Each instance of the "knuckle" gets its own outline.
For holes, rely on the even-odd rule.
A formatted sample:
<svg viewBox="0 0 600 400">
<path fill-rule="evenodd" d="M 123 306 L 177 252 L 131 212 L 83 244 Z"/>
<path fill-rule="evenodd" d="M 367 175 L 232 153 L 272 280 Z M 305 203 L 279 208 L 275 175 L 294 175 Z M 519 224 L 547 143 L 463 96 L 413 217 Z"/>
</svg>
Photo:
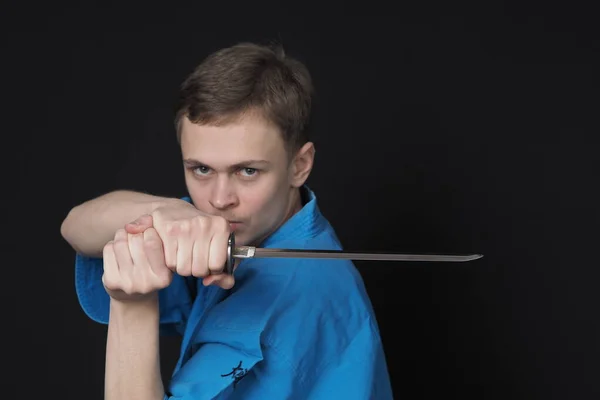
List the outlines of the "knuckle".
<svg viewBox="0 0 600 400">
<path fill-rule="evenodd" d="M 114 241 L 111 240 L 104 245 L 103 250 L 104 253 L 108 252 L 113 250 L 114 246 Z"/>
<path fill-rule="evenodd" d="M 149 237 L 144 239 L 144 248 L 150 251 L 160 250 L 162 243 L 158 238 L 153 237 Z"/>
<path fill-rule="evenodd" d="M 191 221 L 187 220 L 185 220 L 179 222 L 179 228 L 181 233 L 189 233 L 191 229 Z"/>
<path fill-rule="evenodd" d="M 209 275 L 209 270 L 207 266 L 205 265 L 195 265 L 192 269 L 192 275 L 195 277 L 204 277 Z"/>
<path fill-rule="evenodd" d="M 179 224 L 172 222 L 170 222 L 166 224 L 166 230 L 167 234 L 173 236 L 173 235 L 177 235 L 179 231 Z"/>
<path fill-rule="evenodd" d="M 153 238 L 160 238 L 156 229 L 152 227 L 150 227 L 143 232 L 143 238 L 147 240 Z"/>
<path fill-rule="evenodd" d="M 206 224 L 204 220 L 200 217 L 196 216 L 198 217 L 195 217 L 191 220 L 189 222 L 193 227 L 193 228 L 196 232 L 205 230 L 206 226 Z"/>
<path fill-rule="evenodd" d="M 132 234 L 128 233 L 128 239 L 127 237 L 128 242 L 133 244 L 136 245 L 136 246 L 141 244 L 143 240 L 143 234 Z"/>
<path fill-rule="evenodd" d="M 164 255 L 164 259 L 165 263 L 168 267 L 172 269 L 177 267 L 176 257 L 173 251 L 171 251 L 170 246 L 166 246 Z"/>
<path fill-rule="evenodd" d="M 217 231 L 222 232 L 229 231 L 229 224 L 227 220 L 225 218 L 221 217 L 215 217 L 213 221 L 213 223 Z"/>
<path fill-rule="evenodd" d="M 185 276 L 189 276 L 191 275 L 191 271 L 190 268 L 186 268 L 185 266 L 181 265 L 176 265 L 176 271 L 178 275 Z"/>
<path fill-rule="evenodd" d="M 167 273 L 163 273 L 159 275 L 157 279 L 157 282 L 160 287 L 165 287 L 169 286 L 172 280 L 172 275 Z"/>
<path fill-rule="evenodd" d="M 225 266 L 217 261 L 213 261 L 209 266 L 209 270 L 214 274 L 218 273 L 222 273 Z"/>
<path fill-rule="evenodd" d="M 106 289 L 110 290 L 114 290 L 118 289 L 118 284 L 112 278 L 105 274 L 103 277 L 103 282 Z"/>
<path fill-rule="evenodd" d="M 203 229 L 209 229 L 213 224 L 213 217 L 211 216 L 199 215 L 195 218 L 197 222 L 202 228 Z"/>
<path fill-rule="evenodd" d="M 146 280 L 144 280 L 138 284 L 137 292 L 140 294 L 148 294 L 154 291 L 155 289 L 151 283 Z"/>
<path fill-rule="evenodd" d="M 115 247 L 120 247 L 128 244 L 128 237 L 127 235 L 124 235 L 120 236 L 115 236 L 115 238 L 113 241 L 114 248 Z"/>
<path fill-rule="evenodd" d="M 131 295 L 135 293 L 134 288 L 133 282 L 131 280 L 127 279 L 121 283 L 120 288 L 122 291 L 128 295 Z"/>
</svg>

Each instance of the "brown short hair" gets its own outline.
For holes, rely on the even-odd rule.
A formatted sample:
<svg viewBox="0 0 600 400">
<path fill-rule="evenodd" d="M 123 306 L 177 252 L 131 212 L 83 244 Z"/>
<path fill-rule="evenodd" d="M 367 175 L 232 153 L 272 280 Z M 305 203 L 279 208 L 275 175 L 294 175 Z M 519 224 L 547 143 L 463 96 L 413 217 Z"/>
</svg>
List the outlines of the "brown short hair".
<svg viewBox="0 0 600 400">
<path fill-rule="evenodd" d="M 264 45 L 243 42 L 223 49 L 209 55 L 187 78 L 183 83 L 180 91 L 175 120 L 178 141 L 180 138 L 180 126 L 182 118 L 187 117 L 191 122 L 199 124 L 225 124 L 250 113 L 256 113 L 278 127 L 281 132 L 288 151 L 294 152 L 309 140 L 308 130 L 310 123 L 312 98 L 314 90 L 311 77 L 306 66 L 299 61 L 286 55 L 284 50 L 280 44 Z"/>
</svg>

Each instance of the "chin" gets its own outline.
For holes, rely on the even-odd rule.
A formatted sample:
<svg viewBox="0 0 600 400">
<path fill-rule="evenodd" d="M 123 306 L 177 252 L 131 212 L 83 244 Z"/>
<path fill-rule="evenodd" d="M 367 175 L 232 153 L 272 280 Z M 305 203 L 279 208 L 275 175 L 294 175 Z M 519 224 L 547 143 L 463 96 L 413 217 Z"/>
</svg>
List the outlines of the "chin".
<svg viewBox="0 0 600 400">
<path fill-rule="evenodd" d="M 234 232 L 235 236 L 235 245 L 238 246 L 256 246 L 256 242 L 255 238 L 251 237 L 248 236 L 247 233 L 243 232 L 236 232 L 238 231 Z"/>
<path fill-rule="evenodd" d="M 238 231 L 234 231 L 235 241 L 235 245 L 238 246 L 243 246 L 248 245 L 247 242 L 247 236 L 243 233 Z"/>
</svg>

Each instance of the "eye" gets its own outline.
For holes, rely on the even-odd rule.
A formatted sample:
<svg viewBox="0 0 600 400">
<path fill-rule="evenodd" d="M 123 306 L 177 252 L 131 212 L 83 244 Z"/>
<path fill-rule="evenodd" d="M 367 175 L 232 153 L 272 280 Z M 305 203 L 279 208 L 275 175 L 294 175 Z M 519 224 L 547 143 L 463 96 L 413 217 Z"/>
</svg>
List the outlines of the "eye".
<svg viewBox="0 0 600 400">
<path fill-rule="evenodd" d="M 196 166 L 198 167 L 194 167 L 193 170 L 194 174 L 199 175 L 205 175 L 209 173 L 210 170 L 211 169 L 205 166 Z"/>
<path fill-rule="evenodd" d="M 253 168 L 243 168 L 242 170 L 241 168 L 242 175 L 246 177 L 250 177 L 255 176 L 258 172 L 258 170 Z"/>
</svg>

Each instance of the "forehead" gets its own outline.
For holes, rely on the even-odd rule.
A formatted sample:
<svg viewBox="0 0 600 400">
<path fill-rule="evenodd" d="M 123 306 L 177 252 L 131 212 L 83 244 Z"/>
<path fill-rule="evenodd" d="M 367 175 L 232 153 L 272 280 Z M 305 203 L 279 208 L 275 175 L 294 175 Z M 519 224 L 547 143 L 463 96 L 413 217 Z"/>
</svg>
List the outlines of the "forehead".
<svg viewBox="0 0 600 400">
<path fill-rule="evenodd" d="M 202 125 L 194 124 L 184 117 L 181 127 L 181 145 L 183 159 L 195 159 L 212 166 L 226 166 L 253 159 L 261 159 L 275 162 L 285 155 L 283 139 L 275 126 L 259 118 L 250 116 L 227 124 L 217 126 L 213 125 Z"/>
</svg>

